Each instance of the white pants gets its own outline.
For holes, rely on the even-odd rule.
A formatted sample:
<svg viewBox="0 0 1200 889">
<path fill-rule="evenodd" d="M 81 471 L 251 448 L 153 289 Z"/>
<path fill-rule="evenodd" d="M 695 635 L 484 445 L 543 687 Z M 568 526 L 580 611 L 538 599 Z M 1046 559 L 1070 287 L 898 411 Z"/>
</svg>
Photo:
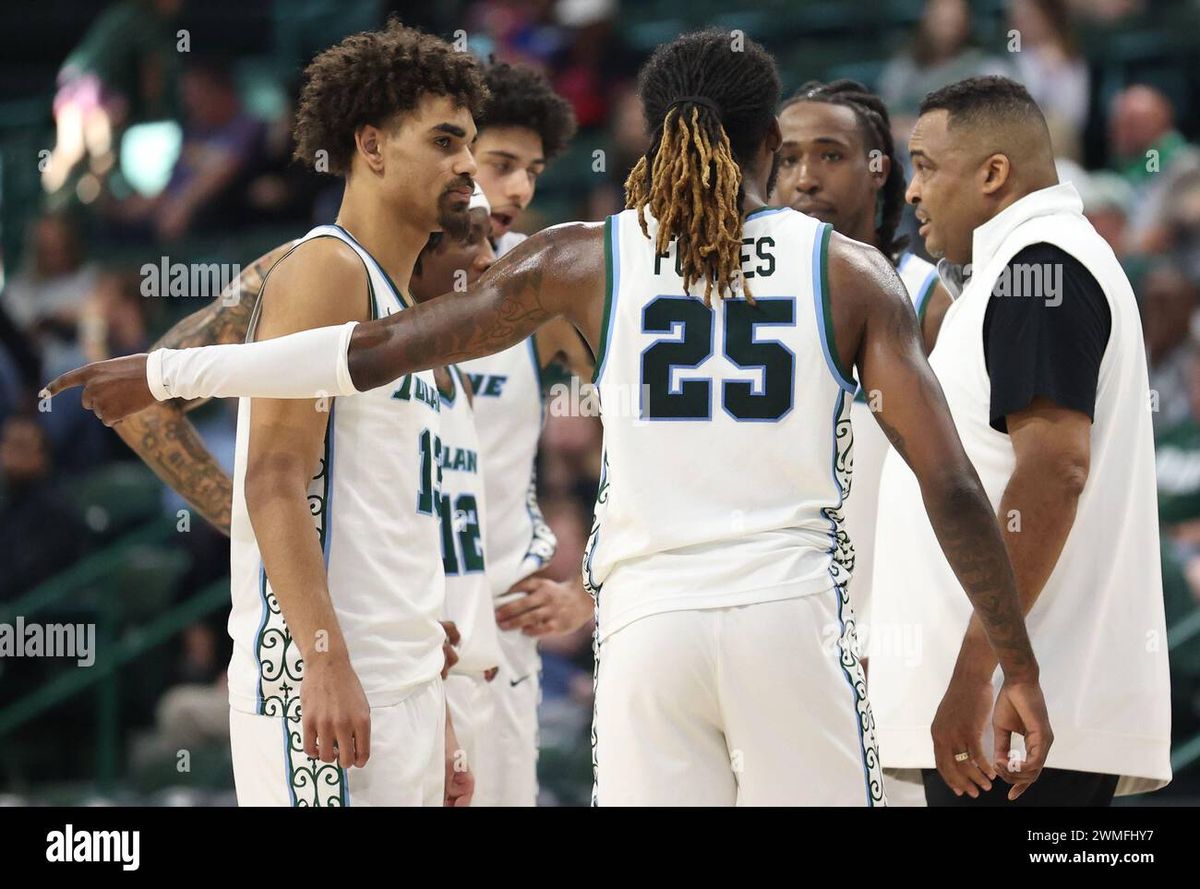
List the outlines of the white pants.
<svg viewBox="0 0 1200 889">
<path fill-rule="evenodd" d="M 485 775 L 491 777 L 494 789 L 485 794 L 485 800 L 474 804 L 513 807 L 530 807 L 536 805 L 538 791 L 537 768 L 539 736 L 538 729 L 538 706 L 540 699 L 540 658 L 537 653 L 536 640 L 517 631 L 499 632 L 500 647 L 502 658 L 498 673 L 488 685 L 492 696 L 493 708 L 490 743 L 485 746 L 481 763 Z"/>
<path fill-rule="evenodd" d="M 471 806 L 496 805 L 497 778 L 488 770 L 494 767 L 495 757 L 487 748 L 494 744 L 494 698 L 488 682 L 481 676 L 451 673 L 445 681 L 446 702 L 462 754 L 474 777 L 474 792 Z"/>
<path fill-rule="evenodd" d="M 440 806 L 443 801 L 445 773 L 445 700 L 441 678 L 421 685 L 396 705 L 371 709 L 371 755 L 365 767 L 342 769 L 336 764 L 311 759 L 304 752 L 299 706 L 292 717 L 265 716 L 230 710 L 230 735 L 238 805 L 242 806 Z"/>
<path fill-rule="evenodd" d="M 644 617 L 615 632 L 600 645 L 594 729 L 597 805 L 882 805 L 883 788 L 863 675 L 852 644 L 853 620 L 843 593 L 836 589 L 820 594 L 736 607 L 668 612 Z"/>
</svg>

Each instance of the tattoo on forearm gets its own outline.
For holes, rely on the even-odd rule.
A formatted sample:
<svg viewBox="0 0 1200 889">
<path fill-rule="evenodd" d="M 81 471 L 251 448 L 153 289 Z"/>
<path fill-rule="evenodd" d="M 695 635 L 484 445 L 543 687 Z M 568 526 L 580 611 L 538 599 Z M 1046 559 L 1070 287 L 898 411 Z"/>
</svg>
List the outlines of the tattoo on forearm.
<svg viewBox="0 0 1200 889">
<path fill-rule="evenodd" d="M 540 265 L 527 263 L 523 272 L 507 266 L 494 276 L 482 278 L 475 286 L 474 292 L 417 306 L 381 321 L 361 325 L 355 336 L 349 358 L 351 375 L 360 392 L 374 388 L 413 371 L 467 360 L 494 353 L 519 342 L 555 313 L 546 307 L 543 300 L 544 272 Z"/>
<path fill-rule="evenodd" d="M 1007 670 L 1031 667 L 1035 661 L 1028 637 L 1014 577 L 994 514 L 982 490 L 976 486 L 963 486 L 927 502 L 931 521 L 943 552 L 967 594 L 1001 663 Z"/>
<path fill-rule="evenodd" d="M 878 412 L 875 418 L 892 446 L 904 459 L 908 463 L 909 459 L 904 438 L 896 428 L 887 422 L 882 413 Z"/>
<path fill-rule="evenodd" d="M 119 434 L 161 480 L 178 493 L 209 522 L 225 534 L 229 533 L 231 521 L 232 481 L 207 448 L 197 430 L 185 417 L 184 411 L 201 404 L 202 400 L 186 404 L 178 400 L 154 405 L 131 417 L 116 427 Z M 206 345 L 243 342 L 260 295 L 264 278 L 271 267 L 291 246 L 286 245 L 258 259 L 212 304 L 182 320 L 169 330 L 152 348 L 184 348 Z"/>
</svg>

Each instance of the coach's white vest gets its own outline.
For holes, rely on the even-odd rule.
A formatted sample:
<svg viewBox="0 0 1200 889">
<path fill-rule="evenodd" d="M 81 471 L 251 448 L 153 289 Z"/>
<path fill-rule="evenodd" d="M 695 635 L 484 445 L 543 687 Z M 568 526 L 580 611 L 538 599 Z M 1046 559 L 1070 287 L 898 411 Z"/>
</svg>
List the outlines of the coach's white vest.
<svg viewBox="0 0 1200 889">
<path fill-rule="evenodd" d="M 974 274 L 945 316 L 931 361 L 967 452 L 995 509 L 1016 465 L 1010 438 L 989 426 L 990 383 L 983 351 L 983 321 L 995 281 L 1012 257 L 1024 247 L 1044 241 L 1055 244 L 1080 261 L 1102 286 L 1112 314 L 1111 334 L 1100 367 L 1091 441 L 1090 470 L 1072 527 L 1057 564 L 1027 618 L 1055 737 L 1049 767 L 1120 775 L 1118 795 L 1157 789 L 1169 781 L 1170 693 L 1162 591 L 1153 444 L 1142 328 L 1131 285 L 1111 250 L 1082 215 L 1081 199 L 1072 185 L 1062 184 L 1036 191 L 1015 202 L 973 233 Z M 886 459 L 881 483 L 869 692 L 876 718 L 882 762 L 887 767 L 934 767 L 929 726 L 950 677 L 972 607 L 938 547 L 914 476 L 894 451 Z"/>
</svg>

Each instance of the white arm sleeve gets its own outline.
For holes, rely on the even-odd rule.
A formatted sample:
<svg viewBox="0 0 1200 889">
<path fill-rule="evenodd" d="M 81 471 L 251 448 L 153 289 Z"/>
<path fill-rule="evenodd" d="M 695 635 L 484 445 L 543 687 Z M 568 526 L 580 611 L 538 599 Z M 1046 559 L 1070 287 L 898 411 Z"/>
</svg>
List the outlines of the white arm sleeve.
<svg viewBox="0 0 1200 889">
<path fill-rule="evenodd" d="M 156 400 L 243 397 L 280 398 L 316 398 L 357 393 L 348 370 L 348 352 L 350 339 L 357 322 L 349 322 L 343 325 L 318 328 L 255 343 L 218 345 L 177 350 L 161 349 L 149 353 L 146 371 L 148 385 Z"/>
</svg>

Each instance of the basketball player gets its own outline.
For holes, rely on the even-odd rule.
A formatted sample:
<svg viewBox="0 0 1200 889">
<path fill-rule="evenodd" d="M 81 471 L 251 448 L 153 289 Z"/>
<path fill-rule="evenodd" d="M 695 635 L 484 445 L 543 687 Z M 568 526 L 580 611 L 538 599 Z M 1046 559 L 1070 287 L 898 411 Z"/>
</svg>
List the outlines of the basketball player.
<svg viewBox="0 0 1200 889">
<path fill-rule="evenodd" d="M 658 49 L 640 75 L 639 90 L 652 131 L 651 147 L 627 180 L 629 209 L 599 224 L 566 224 L 537 233 L 497 262 L 467 294 L 450 294 L 379 321 L 306 332 L 271 342 L 131 356 L 70 372 L 49 388 L 84 384 L 84 403 L 110 425 L 159 396 L 241 395 L 300 398 L 313 393 L 365 391 L 420 368 L 497 351 L 520 341 L 547 320 L 565 315 L 595 351 L 605 430 L 605 467 L 584 571 L 599 604 L 595 740 L 598 802 L 605 804 L 875 804 L 883 801 L 874 735 L 846 592 L 848 549 L 840 509 L 850 478 L 852 367 L 883 396 L 876 418 L 920 479 L 925 506 L 1006 676 L 992 717 L 1000 729 L 1000 756 L 1012 732 L 1023 733 L 1030 753 L 1018 780 L 1035 781 L 1052 738 L 1009 564 L 993 513 L 962 450 L 924 353 L 912 306 L 890 263 L 874 248 L 831 233 L 830 226 L 793 210 L 765 208 L 781 138 L 774 112 L 780 87 L 773 59 L 752 40 L 733 47 L 724 31 L 690 33 Z M 938 726 L 938 742 L 976 753 L 951 765 L 974 788 L 991 787 L 995 765 L 978 754 L 981 739 L 951 720 Z M 830 657 L 821 629 L 833 621 L 842 633 Z"/>
<path fill-rule="evenodd" d="M 441 546 L 437 471 L 439 401 L 433 374 L 425 371 L 361 396 L 304 402 L 244 399 L 240 407 L 231 527 L 234 655 L 230 665 L 231 735 L 239 803 L 264 805 L 435 804 L 470 801 L 470 772 L 453 770 L 458 744 L 447 718 L 441 679 L 444 633 L 439 623 L 445 588 L 441 565 L 429 556 Z M 336 226 L 319 226 L 277 260 L 265 279 L 249 336 L 261 340 L 328 323 L 373 318 L 405 311 L 411 302 L 403 293 L 416 255 L 442 220 L 465 214 L 475 167 L 468 147 L 486 90 L 474 61 L 441 41 L 391 23 L 382 31 L 353 36 L 315 58 L 307 71 L 297 122 L 297 156 L 310 164 L 327 151 L 330 171 L 346 176 L 346 189 Z"/>
<path fill-rule="evenodd" d="M 471 805 L 493 805 L 502 781 L 489 771 L 497 757 L 488 748 L 495 743 L 494 697 L 488 683 L 495 680 L 501 658 L 492 594 L 488 578 L 487 515 L 484 464 L 473 412 L 473 393 L 465 374 L 454 365 L 434 368 L 440 400 L 441 480 L 440 514 L 446 594 L 444 615 L 458 630 L 457 659 L 445 681 L 446 700 L 459 744 L 475 781 Z M 454 225 L 432 235 L 417 260 L 411 280 L 412 296 L 419 303 L 474 282 L 495 259 L 489 236 L 489 206 L 477 183 L 465 228 Z"/>
<path fill-rule="evenodd" d="M 854 81 L 840 80 L 827 84 L 811 81 L 783 104 L 779 117 L 783 141 L 774 200 L 832 225 L 836 232 L 879 248 L 893 263 L 915 309 L 927 353 L 933 348 L 941 320 L 950 304 L 950 296 L 938 281 L 936 268 L 907 249 L 906 238 L 894 237 L 904 205 L 905 184 L 901 162 L 896 156 L 888 112 L 882 100 Z M 879 478 L 889 443 L 871 416 L 872 406 L 867 392 L 860 387 L 850 411 L 855 436 L 853 486 L 844 506 L 846 530 L 854 545 L 855 559 L 850 593 L 857 623 L 865 673 L 873 640 L 894 640 L 895 633 L 873 634 L 868 610 L 872 587 Z M 919 771 L 900 776 L 888 775 L 887 797 L 890 805 L 926 804 Z"/>
<path fill-rule="evenodd" d="M 490 686 L 495 708 L 485 756 L 495 756 L 495 762 L 480 765 L 502 783 L 485 801 L 507 806 L 533 806 L 537 796 L 538 711 L 541 665 L 536 643 L 542 635 L 571 632 L 592 618 L 594 606 L 580 579 L 563 583 L 539 575 L 553 556 L 556 542 L 538 507 L 535 475 L 537 446 L 544 417 L 542 370 L 556 361 L 586 381 L 593 372 L 592 354 L 568 321 L 557 318 L 511 348 L 460 364 L 474 386 L 474 407 L 488 500 L 488 571 L 501 628 L 502 667 Z M 477 120 L 478 136 L 473 150 L 479 167 L 475 176 L 490 205 L 491 237 L 499 257 L 526 238 L 515 229 L 536 194 L 537 181 L 549 162 L 563 151 L 576 130 L 573 112 L 540 72 L 528 67 L 493 61 L 483 69 L 490 96 Z"/>
</svg>

